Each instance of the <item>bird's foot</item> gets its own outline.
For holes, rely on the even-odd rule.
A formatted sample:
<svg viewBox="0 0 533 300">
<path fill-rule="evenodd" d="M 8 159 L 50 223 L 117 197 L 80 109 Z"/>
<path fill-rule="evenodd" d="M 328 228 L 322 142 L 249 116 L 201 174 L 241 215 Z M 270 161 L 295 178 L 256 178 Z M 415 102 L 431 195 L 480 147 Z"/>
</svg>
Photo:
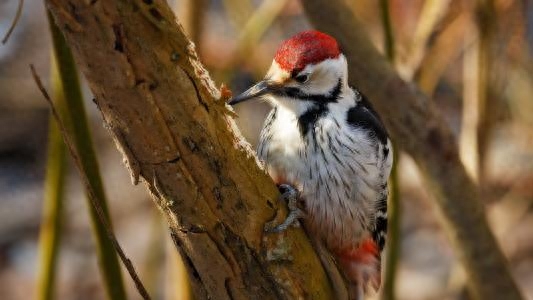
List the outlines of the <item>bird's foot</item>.
<svg viewBox="0 0 533 300">
<path fill-rule="evenodd" d="M 272 222 L 268 223 L 266 227 L 265 226 L 265 231 L 269 233 L 277 233 L 285 231 L 291 224 L 298 225 L 297 220 L 305 217 L 305 213 L 302 209 L 298 207 L 299 197 L 299 191 L 291 185 L 287 184 L 279 184 L 278 188 L 281 194 L 280 198 L 286 201 L 289 211 L 287 218 L 280 224 L 275 226 L 272 225 Z"/>
</svg>

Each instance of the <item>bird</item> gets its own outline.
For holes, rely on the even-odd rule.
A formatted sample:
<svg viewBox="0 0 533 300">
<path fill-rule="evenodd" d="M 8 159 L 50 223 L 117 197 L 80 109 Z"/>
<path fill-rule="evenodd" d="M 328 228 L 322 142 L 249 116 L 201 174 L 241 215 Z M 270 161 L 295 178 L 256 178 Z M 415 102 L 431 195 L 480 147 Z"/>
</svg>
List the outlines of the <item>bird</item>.
<svg viewBox="0 0 533 300">
<path fill-rule="evenodd" d="M 334 258 L 341 272 L 349 283 L 350 299 L 363 299 L 367 294 L 378 292 L 381 281 L 381 255 L 385 245 L 387 226 L 387 183 L 393 160 L 391 140 L 379 116 L 362 93 L 349 85 L 347 60 L 335 38 L 318 30 L 308 30 L 299 33 L 282 42 L 265 77 L 241 94 L 229 100 L 229 104 L 234 105 L 253 99 L 264 99 L 273 107 L 266 118 L 259 139 L 257 154 L 265 169 L 278 186 L 283 197 L 288 201 L 290 213 L 285 221 L 269 231 L 276 232 L 285 230 L 298 219 L 302 219 L 305 228 L 311 236 L 322 243 Z"/>
</svg>

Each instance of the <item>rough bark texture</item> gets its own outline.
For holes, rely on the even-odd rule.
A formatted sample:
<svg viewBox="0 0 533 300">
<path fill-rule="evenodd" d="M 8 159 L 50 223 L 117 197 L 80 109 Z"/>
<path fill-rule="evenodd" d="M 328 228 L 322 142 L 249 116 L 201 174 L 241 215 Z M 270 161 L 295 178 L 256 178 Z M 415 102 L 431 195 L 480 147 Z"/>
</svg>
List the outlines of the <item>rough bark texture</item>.
<svg viewBox="0 0 533 300">
<path fill-rule="evenodd" d="M 259 168 L 253 152 L 238 134 L 230 112 L 206 72 L 198 61 L 193 45 L 189 42 L 164 1 L 140 0 L 104 1 L 64 0 L 47 0 L 47 5 L 70 45 L 77 62 L 88 81 L 104 119 L 122 153 L 135 184 L 142 178 L 170 224 L 172 235 L 189 271 L 193 293 L 197 299 L 293 299 L 297 298 L 330 299 L 334 297 L 328 280 L 315 253 L 302 230 L 293 228 L 282 234 L 264 235 L 263 229 L 266 222 L 283 218 L 277 198 L 279 193 L 270 178 Z"/>
<path fill-rule="evenodd" d="M 395 143 L 412 156 L 424 174 L 428 188 L 433 192 L 443 216 L 452 241 L 469 277 L 468 284 L 475 299 L 521 299 L 520 294 L 510 274 L 504 257 L 487 223 L 483 207 L 479 199 L 477 187 L 468 176 L 459 158 L 456 139 L 431 101 L 414 86 L 402 81 L 385 59 L 376 50 L 364 32 L 363 27 L 356 19 L 342 0 L 306 0 L 302 2 L 311 21 L 318 29 L 331 34 L 337 38 L 349 62 L 350 83 L 361 90 L 370 100 L 382 117 Z"/>
</svg>

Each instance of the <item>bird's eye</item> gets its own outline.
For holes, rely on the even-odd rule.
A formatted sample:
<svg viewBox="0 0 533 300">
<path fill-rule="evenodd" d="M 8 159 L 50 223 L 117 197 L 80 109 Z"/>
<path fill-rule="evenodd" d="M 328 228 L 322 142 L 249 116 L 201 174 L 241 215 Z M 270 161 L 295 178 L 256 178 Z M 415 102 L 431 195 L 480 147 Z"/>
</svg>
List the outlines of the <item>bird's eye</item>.
<svg viewBox="0 0 533 300">
<path fill-rule="evenodd" d="M 294 77 L 294 80 L 298 82 L 299 83 L 304 83 L 308 81 L 309 79 L 309 74 L 301 74 Z"/>
</svg>

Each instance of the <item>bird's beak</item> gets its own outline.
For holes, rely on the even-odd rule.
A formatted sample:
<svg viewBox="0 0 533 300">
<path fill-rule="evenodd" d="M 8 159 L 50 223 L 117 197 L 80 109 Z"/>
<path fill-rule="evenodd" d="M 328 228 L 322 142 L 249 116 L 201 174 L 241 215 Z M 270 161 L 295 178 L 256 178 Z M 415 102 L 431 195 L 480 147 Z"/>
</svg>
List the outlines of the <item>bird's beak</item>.
<svg viewBox="0 0 533 300">
<path fill-rule="evenodd" d="M 273 91 L 273 87 L 272 83 L 266 80 L 263 80 L 254 85 L 244 92 L 237 96 L 232 98 L 228 103 L 228 104 L 233 105 L 252 99 L 252 98 L 256 98 L 269 93 Z"/>
</svg>

